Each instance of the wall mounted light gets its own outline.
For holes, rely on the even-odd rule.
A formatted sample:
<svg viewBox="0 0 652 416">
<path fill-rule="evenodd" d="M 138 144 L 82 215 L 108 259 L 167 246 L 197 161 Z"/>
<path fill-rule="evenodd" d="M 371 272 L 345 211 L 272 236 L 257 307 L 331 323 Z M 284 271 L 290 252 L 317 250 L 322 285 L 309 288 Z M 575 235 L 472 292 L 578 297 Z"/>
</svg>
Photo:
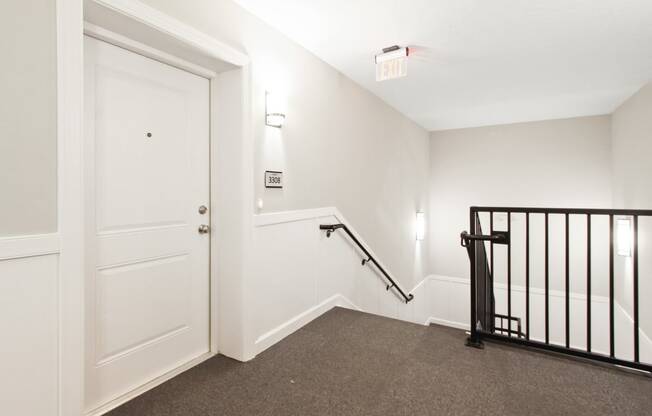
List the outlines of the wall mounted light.
<svg viewBox="0 0 652 416">
<path fill-rule="evenodd" d="M 270 127 L 278 128 L 282 128 L 285 121 L 286 115 L 281 111 L 280 106 L 273 98 L 270 92 L 266 91 L 265 96 L 265 124 Z"/>
<path fill-rule="evenodd" d="M 630 218 L 622 218 L 617 220 L 617 251 L 618 255 L 627 257 L 631 257 L 632 255 L 633 236 L 632 233 L 632 222 Z"/>
<path fill-rule="evenodd" d="M 424 240 L 425 236 L 425 213 L 420 211 L 416 213 L 416 241 L 420 241 Z"/>
</svg>

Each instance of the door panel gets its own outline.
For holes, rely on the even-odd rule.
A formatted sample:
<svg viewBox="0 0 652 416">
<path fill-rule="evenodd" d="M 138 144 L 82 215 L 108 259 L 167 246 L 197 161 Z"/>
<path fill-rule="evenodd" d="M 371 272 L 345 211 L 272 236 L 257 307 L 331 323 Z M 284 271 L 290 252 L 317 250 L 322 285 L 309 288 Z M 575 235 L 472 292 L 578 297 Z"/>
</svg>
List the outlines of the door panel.
<svg viewBox="0 0 652 416">
<path fill-rule="evenodd" d="M 190 276 L 192 269 L 189 256 L 182 255 L 99 270 L 96 279 L 97 290 L 96 329 L 101 338 L 96 340 L 97 349 L 96 354 L 97 360 L 101 363 L 118 354 L 145 345 L 153 340 L 187 327 L 188 323 L 191 319 Z M 164 289 L 152 291 L 154 287 Z"/>
<path fill-rule="evenodd" d="M 179 140 L 188 137 L 188 126 L 178 120 L 188 120 L 186 93 L 171 86 L 150 81 L 135 74 L 100 67 L 96 70 L 95 99 L 102 103 L 102 117 L 96 120 L 96 181 L 97 225 L 99 231 L 123 230 L 155 225 L 183 223 L 185 205 L 190 196 L 185 176 L 173 172 L 190 172 L 193 140 Z"/>
<path fill-rule="evenodd" d="M 87 409 L 94 409 L 208 352 L 209 348 L 209 236 L 197 233 L 200 224 L 210 224 L 208 213 L 202 215 L 197 211 L 200 205 L 209 206 L 209 84 L 208 80 L 92 38 L 85 37 L 85 145 L 86 235 L 88 243 L 87 272 L 87 316 L 86 391 Z"/>
</svg>

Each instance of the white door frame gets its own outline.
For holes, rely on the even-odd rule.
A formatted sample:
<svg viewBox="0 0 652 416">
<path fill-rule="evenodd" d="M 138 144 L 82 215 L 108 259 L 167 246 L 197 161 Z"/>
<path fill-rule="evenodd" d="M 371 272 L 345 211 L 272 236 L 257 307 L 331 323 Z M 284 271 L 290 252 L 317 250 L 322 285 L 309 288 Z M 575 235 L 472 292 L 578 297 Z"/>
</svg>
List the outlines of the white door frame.
<svg viewBox="0 0 652 416">
<path fill-rule="evenodd" d="M 232 68 L 225 73 L 224 64 L 212 68 L 177 58 L 173 53 L 148 46 L 133 35 L 133 26 L 130 39 L 113 27 L 109 31 L 97 25 L 86 25 L 86 31 L 106 41 L 210 79 L 211 89 L 211 224 L 216 232 L 211 233 L 211 284 L 210 350 L 213 355 L 219 351 L 238 359 L 247 359 L 250 354 L 244 347 L 242 295 L 247 240 L 253 206 L 253 138 L 249 129 L 251 116 L 250 94 L 251 88 L 249 58 L 239 51 L 167 15 L 136 0 L 85 0 L 94 6 L 100 6 L 148 30 L 150 37 L 152 29 L 162 37 L 180 42 L 191 56 L 197 56 L 199 62 L 219 61 Z M 58 127 L 57 132 L 58 154 L 58 216 L 60 240 L 59 335 L 59 416 L 80 416 L 84 414 L 84 315 L 85 287 L 84 195 L 83 118 L 84 63 L 83 58 L 84 14 L 83 0 L 57 0 L 57 45 Z M 112 408 L 175 375 L 171 374 L 111 404 Z M 224 186 L 219 179 L 228 177 L 234 182 Z M 225 311 L 229 311 L 228 328 L 224 329 Z M 95 414 L 100 414 L 111 409 L 103 408 Z M 225 188 L 229 190 L 229 197 L 223 196 Z M 218 334 L 233 333 L 227 338 Z M 237 203 L 232 203 L 234 190 Z"/>
</svg>

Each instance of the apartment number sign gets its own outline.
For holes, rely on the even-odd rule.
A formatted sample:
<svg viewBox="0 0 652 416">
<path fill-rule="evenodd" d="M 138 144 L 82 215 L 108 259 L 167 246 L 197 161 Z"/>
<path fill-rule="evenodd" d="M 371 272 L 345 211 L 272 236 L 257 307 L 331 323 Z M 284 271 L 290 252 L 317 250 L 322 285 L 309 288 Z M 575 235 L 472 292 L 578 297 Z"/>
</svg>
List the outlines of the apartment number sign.
<svg viewBox="0 0 652 416">
<path fill-rule="evenodd" d="M 283 172 L 277 171 L 265 171 L 265 188 L 283 188 Z"/>
</svg>

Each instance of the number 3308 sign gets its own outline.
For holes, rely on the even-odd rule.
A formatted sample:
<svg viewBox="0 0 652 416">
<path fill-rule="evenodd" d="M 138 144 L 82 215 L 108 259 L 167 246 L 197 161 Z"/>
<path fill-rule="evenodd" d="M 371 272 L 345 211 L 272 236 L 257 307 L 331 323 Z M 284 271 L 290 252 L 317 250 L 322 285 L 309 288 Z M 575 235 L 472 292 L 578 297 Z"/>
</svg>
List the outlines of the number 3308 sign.
<svg viewBox="0 0 652 416">
<path fill-rule="evenodd" d="M 265 188 L 283 188 L 283 173 L 276 171 L 265 171 Z"/>
</svg>

